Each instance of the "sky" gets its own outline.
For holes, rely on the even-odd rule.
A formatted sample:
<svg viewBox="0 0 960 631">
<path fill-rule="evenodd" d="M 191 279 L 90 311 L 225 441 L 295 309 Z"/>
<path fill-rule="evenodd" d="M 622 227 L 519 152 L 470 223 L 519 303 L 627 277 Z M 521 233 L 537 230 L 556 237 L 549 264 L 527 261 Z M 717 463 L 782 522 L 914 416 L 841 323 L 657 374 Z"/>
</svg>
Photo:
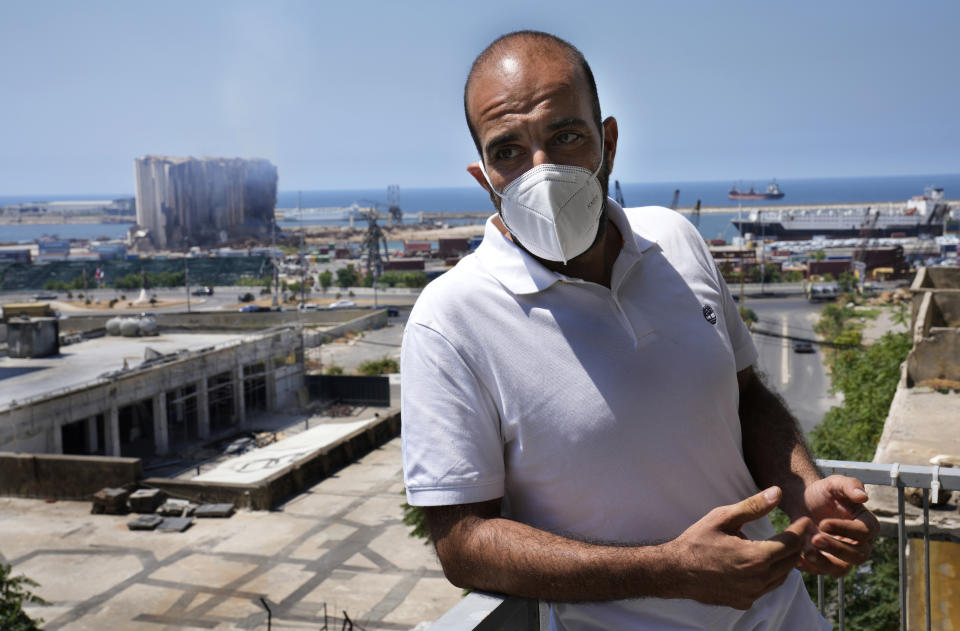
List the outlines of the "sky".
<svg viewBox="0 0 960 631">
<path fill-rule="evenodd" d="M 549 31 L 570 41 L 584 52 L 596 75 L 603 114 L 618 118 L 620 138 L 613 176 L 625 182 L 740 180 L 955 173 L 960 171 L 960 47 L 956 43 L 960 4 L 952 0 L 914 1 L 701 2 L 689 0 L 614 2 L 477 2 L 166 0 L 162 2 L 4 0 L 0 5 L 0 195 L 134 192 L 133 158 L 147 154 L 268 158 L 278 167 L 280 190 L 317 190 L 400 187 L 458 187 L 475 185 L 463 167 L 477 157 L 463 118 L 462 85 L 474 57 L 499 34 L 525 28 Z"/>
</svg>

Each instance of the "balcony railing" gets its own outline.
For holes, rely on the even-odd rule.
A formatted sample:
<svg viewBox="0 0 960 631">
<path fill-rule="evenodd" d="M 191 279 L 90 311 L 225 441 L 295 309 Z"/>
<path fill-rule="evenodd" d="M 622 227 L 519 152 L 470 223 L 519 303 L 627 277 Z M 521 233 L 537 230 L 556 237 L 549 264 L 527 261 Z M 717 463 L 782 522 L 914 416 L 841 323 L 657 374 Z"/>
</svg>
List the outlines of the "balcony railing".
<svg viewBox="0 0 960 631">
<path fill-rule="evenodd" d="M 896 525 L 899 561 L 899 593 L 900 627 L 902 631 L 907 630 L 907 528 L 905 508 L 905 492 L 907 488 L 922 489 L 923 507 L 922 525 L 925 613 L 925 629 L 931 630 L 930 553 L 930 512 L 931 494 L 935 503 L 940 494 L 960 490 L 960 469 L 910 465 L 818 460 L 817 463 L 824 475 L 840 474 L 857 478 L 866 484 L 895 487 L 897 491 L 897 518 Z M 541 601 L 476 592 L 472 592 L 429 627 L 430 631 L 520 631 L 535 630 L 548 631 L 550 627 L 548 606 Z M 838 581 L 837 615 L 840 631 L 845 630 L 844 581 L 841 577 Z M 818 578 L 818 607 L 822 614 L 825 610 L 824 595 L 824 580 L 822 576 Z"/>
</svg>

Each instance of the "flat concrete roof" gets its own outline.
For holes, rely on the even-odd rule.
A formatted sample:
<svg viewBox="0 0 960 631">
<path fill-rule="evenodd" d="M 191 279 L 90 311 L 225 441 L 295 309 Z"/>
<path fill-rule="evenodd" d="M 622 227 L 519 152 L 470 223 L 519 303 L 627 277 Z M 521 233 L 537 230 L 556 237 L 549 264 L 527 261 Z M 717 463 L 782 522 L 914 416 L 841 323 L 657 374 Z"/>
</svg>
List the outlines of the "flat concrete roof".
<svg viewBox="0 0 960 631">
<path fill-rule="evenodd" d="M 102 374 L 122 370 L 126 361 L 127 368 L 133 368 L 143 363 L 146 349 L 150 348 L 162 354 L 173 353 L 183 349 L 193 351 L 227 342 L 239 340 L 250 337 L 250 333 L 236 332 L 226 333 L 206 332 L 163 332 L 159 335 L 148 337 L 117 337 L 111 336 L 86 340 L 82 342 L 61 347 L 59 355 L 45 358 L 25 359 L 5 357 L 0 358 L 0 409 L 10 406 L 14 400 L 21 401 L 77 386 L 94 380 Z"/>
<path fill-rule="evenodd" d="M 28 614 L 46 619 L 44 628 L 89 631 L 108 629 L 266 629 L 267 613 L 259 600 L 264 597 L 273 611 L 273 629 L 317 630 L 323 627 L 325 604 L 329 629 L 341 629 L 344 611 L 356 624 L 370 631 L 404 631 L 441 616 L 461 599 L 461 590 L 446 581 L 432 547 L 409 536 L 410 528 L 403 523 L 400 439 L 396 438 L 270 512 L 241 510 L 229 519 L 201 519 L 182 534 L 127 530 L 126 523 L 137 516 L 91 515 L 89 503 L 0 497 L 0 560 L 12 564 L 14 575 L 24 574 L 40 583 L 35 590 L 50 606 L 28 606 Z"/>
</svg>

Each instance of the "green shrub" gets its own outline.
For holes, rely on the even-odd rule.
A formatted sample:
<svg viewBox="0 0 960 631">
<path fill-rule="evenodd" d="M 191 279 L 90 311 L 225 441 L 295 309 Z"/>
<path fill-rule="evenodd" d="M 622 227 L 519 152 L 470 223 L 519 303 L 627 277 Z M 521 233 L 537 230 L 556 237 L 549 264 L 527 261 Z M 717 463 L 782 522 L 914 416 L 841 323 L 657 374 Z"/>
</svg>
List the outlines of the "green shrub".
<svg viewBox="0 0 960 631">
<path fill-rule="evenodd" d="M 49 604 L 38 596 L 32 593 L 30 588 L 37 587 L 37 583 L 25 576 L 11 576 L 12 568 L 9 564 L 0 563 L 0 629 L 7 631 L 34 631 L 39 630 L 43 619 L 33 620 L 22 609 L 23 605 L 27 603 L 43 605 Z"/>
<path fill-rule="evenodd" d="M 387 374 L 399 372 L 399 363 L 395 360 L 385 356 L 378 360 L 365 361 L 358 366 L 358 370 L 361 374 L 370 376 Z"/>
</svg>

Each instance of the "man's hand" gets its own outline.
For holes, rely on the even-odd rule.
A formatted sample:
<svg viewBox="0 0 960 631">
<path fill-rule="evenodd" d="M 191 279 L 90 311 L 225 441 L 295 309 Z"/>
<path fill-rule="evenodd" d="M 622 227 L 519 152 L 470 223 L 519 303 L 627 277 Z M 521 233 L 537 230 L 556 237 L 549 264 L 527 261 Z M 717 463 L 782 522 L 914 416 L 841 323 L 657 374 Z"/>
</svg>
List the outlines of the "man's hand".
<svg viewBox="0 0 960 631">
<path fill-rule="evenodd" d="M 772 510 L 781 500 L 781 489 L 772 487 L 734 505 L 722 506 L 711 511 L 669 544 L 676 555 L 676 567 L 681 573 L 678 584 L 683 586 L 681 595 L 708 604 L 725 605 L 740 609 L 748 609 L 756 599 L 782 584 L 788 575 L 801 560 L 801 553 L 813 526 L 808 518 L 797 519 L 784 531 L 764 541 L 747 541 L 740 529 L 745 523 L 761 518 Z"/>
<path fill-rule="evenodd" d="M 870 556 L 873 542 L 879 530 L 879 524 L 874 515 L 862 505 L 868 499 L 862 483 L 853 477 L 834 475 L 808 485 L 804 492 L 803 497 L 807 515 L 813 520 L 815 532 L 797 568 L 815 574 L 825 574 L 836 577 L 845 575 L 853 566 L 864 563 Z"/>
</svg>

